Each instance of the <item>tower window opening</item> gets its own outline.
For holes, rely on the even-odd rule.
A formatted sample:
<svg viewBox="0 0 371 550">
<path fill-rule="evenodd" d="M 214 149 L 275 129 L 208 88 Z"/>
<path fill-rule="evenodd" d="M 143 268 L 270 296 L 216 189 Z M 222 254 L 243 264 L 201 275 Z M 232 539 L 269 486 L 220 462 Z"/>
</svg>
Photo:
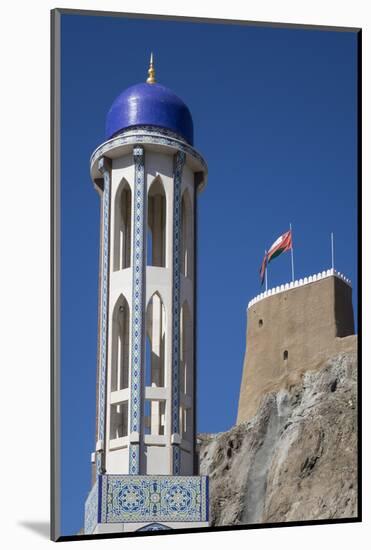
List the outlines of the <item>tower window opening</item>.
<svg viewBox="0 0 371 550">
<path fill-rule="evenodd" d="M 122 437 L 126 437 L 128 434 L 128 403 L 127 401 L 120 404 L 111 405 L 110 420 L 110 440 L 116 439 Z"/>
<path fill-rule="evenodd" d="M 146 338 L 145 361 L 145 376 L 144 378 L 146 386 L 164 387 L 165 379 L 165 309 L 159 294 L 155 293 L 148 304 L 146 316 Z"/>
<path fill-rule="evenodd" d="M 148 196 L 148 219 L 147 242 L 147 265 L 162 267 L 166 267 L 166 201 L 165 192 L 160 178 L 157 178 L 151 185 Z"/>
<path fill-rule="evenodd" d="M 165 410 L 166 404 L 165 400 L 152 400 L 146 399 L 144 409 L 144 422 L 145 434 L 150 435 L 164 435 L 165 431 Z"/>
<path fill-rule="evenodd" d="M 112 324 L 112 344 L 111 367 L 111 391 L 116 391 L 128 388 L 129 386 L 129 308 L 125 298 L 121 296 L 114 310 Z"/>
<path fill-rule="evenodd" d="M 186 277 L 192 278 L 193 266 L 192 250 L 193 240 L 193 230 L 192 207 L 188 190 L 186 190 L 183 195 L 181 203 L 181 252 L 180 256 L 181 266 L 181 273 Z"/>
<path fill-rule="evenodd" d="M 127 182 L 126 181 L 118 191 L 115 199 L 114 218 L 114 239 L 113 262 L 113 270 L 116 271 L 130 267 L 131 263 L 131 191 Z"/>
<path fill-rule="evenodd" d="M 288 352 L 286 349 L 283 353 L 283 359 L 286 360 L 288 359 Z"/>
<path fill-rule="evenodd" d="M 261 319 L 259 319 L 259 327 L 262 327 L 263 325 L 263 320 Z"/>
</svg>

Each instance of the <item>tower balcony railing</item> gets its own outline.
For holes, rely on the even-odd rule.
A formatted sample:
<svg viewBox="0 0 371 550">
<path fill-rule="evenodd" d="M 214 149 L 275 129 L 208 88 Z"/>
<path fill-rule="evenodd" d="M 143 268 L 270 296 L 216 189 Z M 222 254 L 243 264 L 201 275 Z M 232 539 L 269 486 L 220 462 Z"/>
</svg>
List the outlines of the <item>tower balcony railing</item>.
<svg viewBox="0 0 371 550">
<path fill-rule="evenodd" d="M 125 389 L 115 390 L 117 391 L 112 391 L 110 395 L 110 402 L 113 406 L 113 404 L 118 404 L 122 402 L 128 401 L 130 396 L 130 392 L 129 388 L 123 388 Z"/>
<path fill-rule="evenodd" d="M 128 448 L 130 440 L 129 436 L 125 436 L 123 437 L 119 437 L 115 439 L 110 439 L 109 442 L 109 450 L 115 450 Z"/>
</svg>

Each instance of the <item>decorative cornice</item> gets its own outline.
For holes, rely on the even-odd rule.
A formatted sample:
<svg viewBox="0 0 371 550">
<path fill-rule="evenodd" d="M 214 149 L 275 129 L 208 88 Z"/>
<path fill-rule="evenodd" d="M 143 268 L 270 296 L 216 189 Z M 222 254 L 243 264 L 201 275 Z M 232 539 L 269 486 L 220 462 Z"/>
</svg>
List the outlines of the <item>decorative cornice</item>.
<svg viewBox="0 0 371 550">
<path fill-rule="evenodd" d="M 268 290 L 258 295 L 251 300 L 248 304 L 248 308 L 265 298 L 283 292 L 309 284 L 332 276 L 335 276 L 343 281 L 351 287 L 351 281 L 342 274 L 334 269 L 329 269 L 329 270 L 303 278 L 294 281 L 289 283 L 283 284 L 274 288 Z"/>
<path fill-rule="evenodd" d="M 181 135 L 177 133 L 172 130 L 158 126 L 152 125 L 134 125 L 128 128 L 121 130 L 114 135 L 111 139 L 113 139 L 122 135 L 127 135 L 128 133 L 132 134 L 137 133 L 135 134 L 140 134 L 144 132 L 149 133 L 153 132 L 167 137 L 171 137 L 186 144 L 187 142 Z"/>
<path fill-rule="evenodd" d="M 203 168 L 206 175 L 207 173 L 207 164 L 201 155 L 191 146 L 187 143 L 178 135 L 168 130 L 153 126 L 139 126 L 128 129 L 100 145 L 93 153 L 90 159 L 90 164 L 91 168 L 98 159 L 110 151 L 120 146 L 131 144 L 135 144 L 139 145 L 148 143 L 166 146 L 180 150 L 189 155 L 199 162 Z"/>
</svg>

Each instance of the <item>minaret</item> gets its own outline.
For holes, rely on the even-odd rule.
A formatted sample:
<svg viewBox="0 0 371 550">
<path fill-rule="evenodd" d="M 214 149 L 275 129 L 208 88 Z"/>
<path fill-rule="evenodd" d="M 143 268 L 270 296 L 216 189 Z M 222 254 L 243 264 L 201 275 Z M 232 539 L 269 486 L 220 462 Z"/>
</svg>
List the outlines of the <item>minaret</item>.
<svg viewBox="0 0 371 550">
<path fill-rule="evenodd" d="M 199 475 L 195 449 L 195 391 L 196 231 L 197 196 L 206 183 L 207 169 L 205 161 L 193 147 L 193 121 L 187 106 L 170 90 L 156 82 L 152 53 L 147 81 L 124 90 L 115 100 L 106 118 L 106 141 L 95 150 L 91 158 L 91 173 L 94 184 L 101 197 L 101 236 L 96 449 L 92 455 L 95 482 L 85 505 L 85 533 L 93 533 L 208 526 L 208 479 Z"/>
</svg>

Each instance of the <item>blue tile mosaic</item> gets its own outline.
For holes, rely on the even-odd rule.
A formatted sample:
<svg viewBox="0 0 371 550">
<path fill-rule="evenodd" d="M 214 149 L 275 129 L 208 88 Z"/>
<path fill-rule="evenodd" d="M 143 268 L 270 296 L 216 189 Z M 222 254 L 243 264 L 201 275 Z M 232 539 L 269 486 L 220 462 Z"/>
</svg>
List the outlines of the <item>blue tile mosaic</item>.
<svg viewBox="0 0 371 550">
<path fill-rule="evenodd" d="M 204 476 L 174 476 L 156 475 L 143 476 L 121 475 L 102 475 L 91 491 L 86 501 L 85 508 L 85 524 L 84 529 L 86 534 L 92 533 L 98 523 L 106 523 L 147 522 L 151 523 L 164 522 L 209 522 L 208 478 Z"/>
<path fill-rule="evenodd" d="M 164 521 L 199 522 L 208 520 L 207 499 L 207 485 L 206 478 L 202 476 L 131 476 L 107 475 L 102 477 L 102 500 L 101 521 L 109 523 L 116 522 L 143 522 Z"/>
<path fill-rule="evenodd" d="M 130 413 L 130 432 L 140 433 L 141 427 L 141 378 L 144 336 L 143 332 L 144 320 L 144 302 L 145 246 L 145 205 L 146 201 L 144 167 L 144 147 L 136 146 L 133 151 L 135 170 L 134 195 L 134 249 L 132 291 L 132 305 L 133 303 L 131 338 L 131 366 Z M 129 450 L 129 474 L 140 474 L 140 442 L 136 443 L 131 442 Z"/>
</svg>

